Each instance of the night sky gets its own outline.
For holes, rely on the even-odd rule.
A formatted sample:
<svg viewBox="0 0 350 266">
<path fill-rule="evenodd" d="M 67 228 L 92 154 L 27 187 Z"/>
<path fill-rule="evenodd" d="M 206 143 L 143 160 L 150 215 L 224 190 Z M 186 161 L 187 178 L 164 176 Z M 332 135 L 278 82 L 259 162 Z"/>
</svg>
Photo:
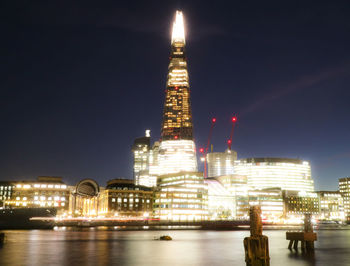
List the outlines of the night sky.
<svg viewBox="0 0 350 266">
<path fill-rule="evenodd" d="M 237 150 L 239 158 L 254 157 L 283 157 L 300 158 L 310 161 L 316 190 L 336 190 L 339 177 L 350 176 L 350 15 L 350 1 L 207 1 L 158 1 L 115 1 L 97 7 L 95 2 L 62 1 L 2 1 L 0 9 L 0 60 L 1 118 L 0 180 L 33 179 L 40 175 L 63 176 L 65 182 L 72 185 L 83 178 L 94 178 L 104 187 L 107 180 L 119 177 L 132 178 L 132 159 L 131 146 L 135 138 L 144 135 L 144 130 L 150 128 L 153 141 L 159 139 L 170 47 L 171 25 L 176 9 L 181 9 L 185 15 L 187 49 L 195 139 L 198 148 L 205 145 L 209 131 L 211 116 L 217 118 L 212 140 L 214 151 L 224 151 L 230 131 L 230 116 L 237 114 L 239 121 L 234 131 L 233 149 Z"/>
</svg>

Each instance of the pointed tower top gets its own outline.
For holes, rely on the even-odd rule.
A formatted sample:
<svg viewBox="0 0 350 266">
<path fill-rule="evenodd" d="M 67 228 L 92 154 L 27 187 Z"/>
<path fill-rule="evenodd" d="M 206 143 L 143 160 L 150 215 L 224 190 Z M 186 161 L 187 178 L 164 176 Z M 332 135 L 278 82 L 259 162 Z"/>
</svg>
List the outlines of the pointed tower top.
<svg viewBox="0 0 350 266">
<path fill-rule="evenodd" d="M 172 35 L 172 39 L 171 43 L 178 42 L 186 43 L 185 42 L 185 37 L 184 26 L 183 15 L 181 11 L 176 11 L 176 15 L 175 20 L 173 24 Z"/>
</svg>

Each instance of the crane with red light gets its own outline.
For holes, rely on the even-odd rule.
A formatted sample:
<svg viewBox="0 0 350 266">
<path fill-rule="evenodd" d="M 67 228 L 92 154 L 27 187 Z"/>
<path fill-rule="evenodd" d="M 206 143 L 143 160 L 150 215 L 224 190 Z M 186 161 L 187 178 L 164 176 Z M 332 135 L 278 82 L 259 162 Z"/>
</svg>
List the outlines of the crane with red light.
<svg viewBox="0 0 350 266">
<path fill-rule="evenodd" d="M 216 122 L 216 118 L 212 118 L 211 120 L 211 124 L 208 139 L 207 144 L 205 150 L 204 148 L 200 148 L 199 151 L 203 156 L 202 158 L 204 158 L 204 178 L 207 178 L 207 156 L 208 150 L 210 143 L 212 135 L 214 125 Z"/>
<path fill-rule="evenodd" d="M 231 148 L 233 136 L 235 123 L 237 122 L 237 116 L 233 116 L 231 119 L 232 125 L 231 129 L 230 136 L 227 142 L 228 146 L 228 150 L 231 150 Z"/>
</svg>

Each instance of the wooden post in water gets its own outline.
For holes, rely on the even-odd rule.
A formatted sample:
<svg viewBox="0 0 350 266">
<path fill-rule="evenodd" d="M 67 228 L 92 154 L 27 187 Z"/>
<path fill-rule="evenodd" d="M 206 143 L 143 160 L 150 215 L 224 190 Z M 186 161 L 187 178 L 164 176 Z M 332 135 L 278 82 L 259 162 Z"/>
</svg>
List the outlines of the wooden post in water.
<svg viewBox="0 0 350 266">
<path fill-rule="evenodd" d="M 259 206 L 251 206 L 250 209 L 250 237 L 246 237 L 244 240 L 245 256 L 246 266 L 269 266 L 270 264 L 268 238 L 267 236 L 262 235 L 261 207 Z"/>
</svg>

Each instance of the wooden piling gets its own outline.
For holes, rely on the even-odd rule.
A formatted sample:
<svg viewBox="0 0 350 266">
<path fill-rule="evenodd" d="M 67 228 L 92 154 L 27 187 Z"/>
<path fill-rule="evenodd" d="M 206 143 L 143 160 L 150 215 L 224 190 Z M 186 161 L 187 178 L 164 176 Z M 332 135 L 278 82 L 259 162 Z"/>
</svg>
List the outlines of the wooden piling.
<svg viewBox="0 0 350 266">
<path fill-rule="evenodd" d="M 288 247 L 290 249 L 292 249 L 292 247 L 297 250 L 298 248 L 298 241 L 302 242 L 301 243 L 301 250 L 304 251 L 310 252 L 314 250 L 314 243 L 317 239 L 317 235 L 313 231 L 313 229 L 311 221 L 311 214 L 305 214 L 304 223 L 304 231 L 302 232 L 286 232 L 286 239 L 290 241 Z M 294 247 L 293 245 L 294 242 Z"/>
<path fill-rule="evenodd" d="M 268 241 L 268 237 L 263 235 L 262 234 L 261 210 L 260 206 L 251 206 L 250 209 L 250 237 L 246 237 L 244 240 L 245 256 L 246 266 L 269 266 L 270 264 L 269 250 Z"/>
</svg>

